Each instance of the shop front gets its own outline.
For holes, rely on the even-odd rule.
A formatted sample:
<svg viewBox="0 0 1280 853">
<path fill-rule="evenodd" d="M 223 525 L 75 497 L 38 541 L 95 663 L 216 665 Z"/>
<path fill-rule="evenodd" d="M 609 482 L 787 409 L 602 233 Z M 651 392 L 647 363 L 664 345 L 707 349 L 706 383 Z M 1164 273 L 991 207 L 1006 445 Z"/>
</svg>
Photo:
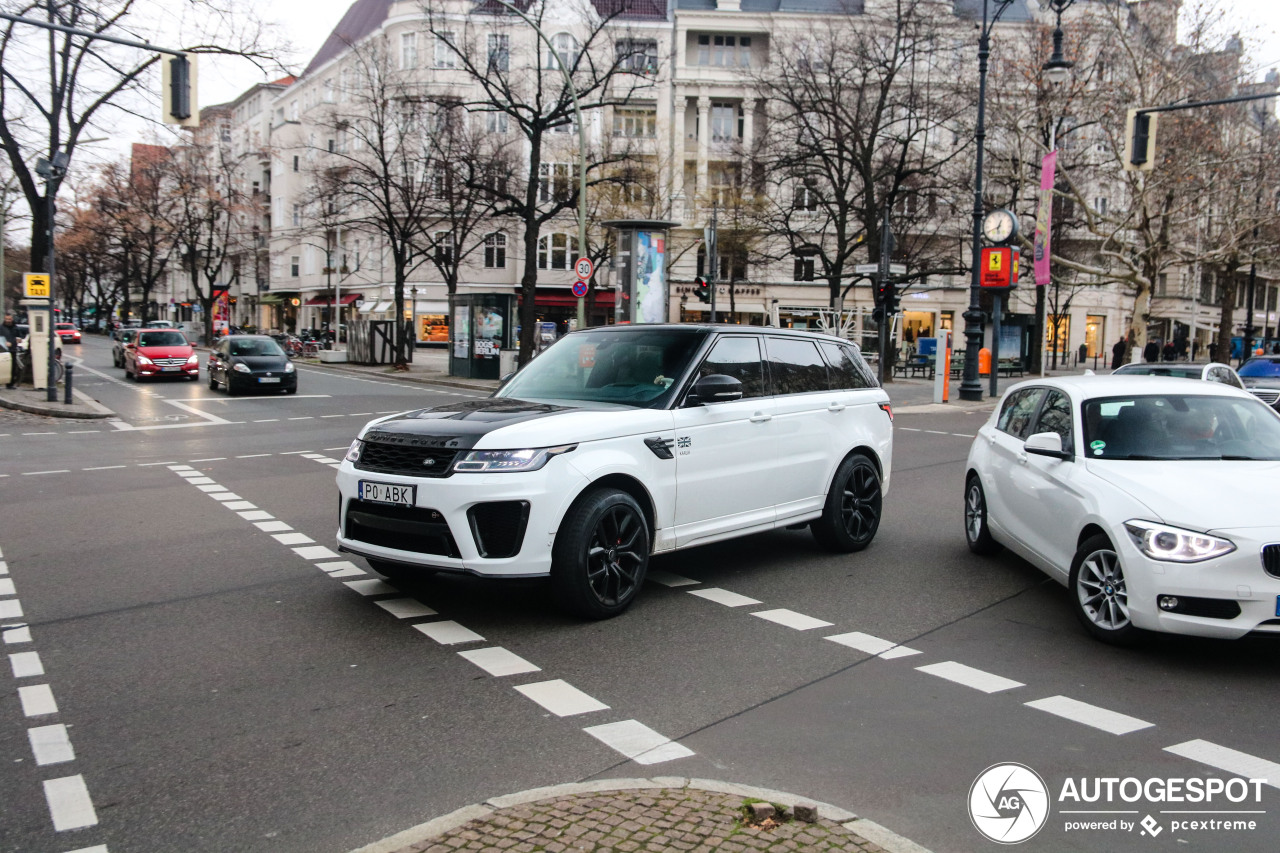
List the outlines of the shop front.
<svg viewBox="0 0 1280 853">
<path fill-rule="evenodd" d="M 555 323 L 557 338 L 568 332 L 577 316 L 578 299 L 569 288 L 540 287 L 536 289 L 535 301 L 536 319 L 538 323 Z M 586 301 L 586 318 L 588 327 L 613 324 L 616 299 L 614 289 L 596 289 L 593 294 L 589 291 Z M 517 294 L 518 303 L 523 305 L 523 296 Z"/>
</svg>

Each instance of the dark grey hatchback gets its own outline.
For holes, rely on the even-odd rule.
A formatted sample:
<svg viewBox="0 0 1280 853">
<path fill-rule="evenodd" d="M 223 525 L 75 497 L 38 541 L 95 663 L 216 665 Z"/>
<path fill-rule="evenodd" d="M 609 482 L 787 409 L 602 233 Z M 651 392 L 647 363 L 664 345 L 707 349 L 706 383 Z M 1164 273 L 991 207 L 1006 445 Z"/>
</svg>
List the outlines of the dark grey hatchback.
<svg viewBox="0 0 1280 853">
<path fill-rule="evenodd" d="M 283 349 L 270 337 L 263 335 L 233 335 L 222 339 L 210 354 L 208 362 L 209 388 L 215 390 L 221 385 L 232 395 L 245 391 L 261 393 L 278 392 L 293 394 L 297 389 L 297 375 L 295 367 Z"/>
</svg>

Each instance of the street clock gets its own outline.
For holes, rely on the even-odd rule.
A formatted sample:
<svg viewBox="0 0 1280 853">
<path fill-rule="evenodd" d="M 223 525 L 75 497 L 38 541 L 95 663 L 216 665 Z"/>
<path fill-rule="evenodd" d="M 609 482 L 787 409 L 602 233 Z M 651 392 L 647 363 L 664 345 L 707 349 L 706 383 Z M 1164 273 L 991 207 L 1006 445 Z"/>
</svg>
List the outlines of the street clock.
<svg viewBox="0 0 1280 853">
<path fill-rule="evenodd" d="M 988 213 L 983 222 L 982 229 L 984 235 L 989 242 L 999 245 L 1009 243 L 1018 236 L 1018 221 L 1016 216 L 1011 212 L 1005 209 L 998 209 Z"/>
</svg>

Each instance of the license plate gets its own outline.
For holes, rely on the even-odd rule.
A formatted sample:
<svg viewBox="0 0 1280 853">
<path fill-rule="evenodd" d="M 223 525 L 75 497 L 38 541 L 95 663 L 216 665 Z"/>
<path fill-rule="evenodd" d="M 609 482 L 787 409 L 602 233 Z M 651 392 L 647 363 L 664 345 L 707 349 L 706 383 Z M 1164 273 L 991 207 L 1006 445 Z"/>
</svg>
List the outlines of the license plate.
<svg viewBox="0 0 1280 853">
<path fill-rule="evenodd" d="M 1276 616 L 1280 619 L 1280 595 L 1277 595 L 1276 610 Z"/>
<path fill-rule="evenodd" d="M 388 484 L 361 480 L 358 484 L 358 495 L 361 500 L 405 506 L 415 506 L 415 486 Z"/>
<path fill-rule="evenodd" d="M 279 377 L 261 377 L 257 380 L 261 383 L 278 383 L 281 381 Z"/>
<path fill-rule="evenodd" d="M 176 366 L 162 366 L 161 369 L 162 372 L 177 372 L 181 369 Z"/>
</svg>

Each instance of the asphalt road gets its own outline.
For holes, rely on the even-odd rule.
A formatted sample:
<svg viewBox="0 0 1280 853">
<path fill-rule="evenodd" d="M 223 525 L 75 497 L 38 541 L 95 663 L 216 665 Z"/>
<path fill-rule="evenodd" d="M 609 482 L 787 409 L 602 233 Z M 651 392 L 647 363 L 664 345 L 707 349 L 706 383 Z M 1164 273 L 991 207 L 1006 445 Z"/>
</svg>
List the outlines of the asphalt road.
<svg viewBox="0 0 1280 853">
<path fill-rule="evenodd" d="M 83 344 L 76 385 L 122 415 L 103 424 L 0 415 L 0 622 L 12 673 L 0 676 L 0 851 L 273 851 L 343 852 L 485 797 L 560 782 L 623 776 L 692 775 L 786 790 L 844 806 L 939 852 L 997 849 L 972 827 L 966 806 L 974 777 L 996 762 L 1021 762 L 1042 775 L 1055 797 L 1068 777 L 1223 777 L 1224 747 L 1257 759 L 1252 774 L 1271 774 L 1260 803 L 1111 805 L 1133 821 L 1164 810 L 1250 809 L 1255 831 L 1066 832 L 1062 803 L 1028 850 L 1272 850 L 1277 830 L 1276 645 L 1254 640 L 1232 643 L 1162 638 L 1122 651 L 1090 641 L 1070 617 L 1065 591 L 1013 556 L 978 559 L 966 551 L 961 530 L 962 464 L 983 413 L 899 414 L 893 482 L 879 536 L 863 554 L 834 557 L 819 550 L 806 531 L 782 531 L 658 558 L 657 578 L 627 615 L 605 623 L 582 623 L 558 614 L 541 582 L 442 577 L 398 590 L 318 549 L 332 548 L 336 497 L 332 468 L 361 423 L 376 414 L 447 401 L 468 392 L 303 368 L 298 396 L 228 397 L 201 382 L 131 383 L 111 366 L 107 342 L 91 337 Z M 615 733 L 639 727 L 660 747 L 633 760 Z M 495 675 L 494 647 L 510 652 L 537 670 Z"/>
</svg>

